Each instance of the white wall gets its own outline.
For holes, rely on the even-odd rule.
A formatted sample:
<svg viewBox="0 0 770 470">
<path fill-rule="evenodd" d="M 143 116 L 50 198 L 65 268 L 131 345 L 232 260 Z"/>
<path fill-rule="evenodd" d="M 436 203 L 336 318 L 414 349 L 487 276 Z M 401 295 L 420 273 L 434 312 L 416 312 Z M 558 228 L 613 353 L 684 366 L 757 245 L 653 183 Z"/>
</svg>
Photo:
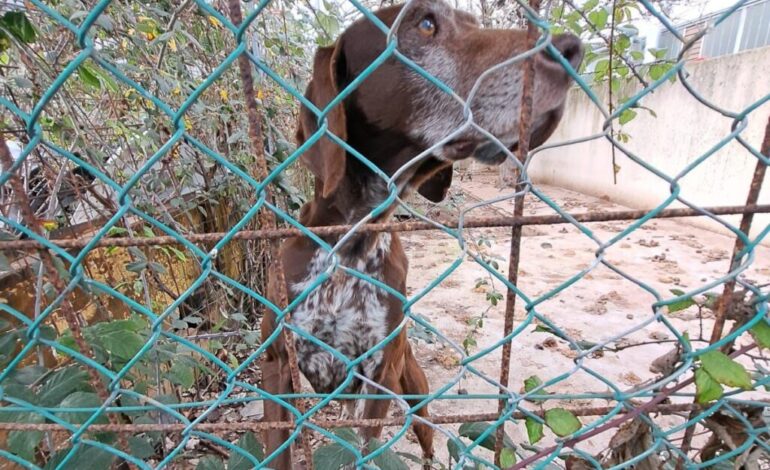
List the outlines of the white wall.
<svg viewBox="0 0 770 470">
<path fill-rule="evenodd" d="M 664 84 L 640 103 L 656 112 L 657 118 L 640 109 L 636 118 L 622 128 L 632 138 L 626 146 L 648 163 L 672 177 L 730 133 L 731 120 L 701 104 L 678 82 Z M 529 173 L 534 182 L 551 184 L 602 197 L 633 208 L 648 209 L 660 204 L 669 194 L 669 185 L 628 158 L 620 150 L 615 151 L 620 170 L 614 185 L 610 143 L 605 138 L 545 151 L 534 156 Z M 770 93 L 770 47 L 688 64 L 689 83 L 707 99 L 728 110 L 739 111 Z M 681 180 L 683 198 L 703 206 L 732 205 L 744 204 L 757 160 L 733 140 Z M 603 118 L 582 90 L 575 88 L 570 93 L 564 118 L 549 144 L 601 132 Z M 759 150 L 770 113 L 770 103 L 766 103 L 750 115 L 748 125 L 741 135 Z M 756 234 L 770 222 L 770 215 L 755 216 L 752 233 Z M 767 174 L 759 203 L 770 204 L 770 174 Z M 719 230 L 721 226 L 699 219 L 686 219 L 700 226 Z M 728 219 L 737 225 L 739 217 L 733 216 Z M 606 100 L 606 92 L 599 92 L 600 99 Z M 633 88 L 625 92 L 629 94 L 636 92 Z"/>
</svg>

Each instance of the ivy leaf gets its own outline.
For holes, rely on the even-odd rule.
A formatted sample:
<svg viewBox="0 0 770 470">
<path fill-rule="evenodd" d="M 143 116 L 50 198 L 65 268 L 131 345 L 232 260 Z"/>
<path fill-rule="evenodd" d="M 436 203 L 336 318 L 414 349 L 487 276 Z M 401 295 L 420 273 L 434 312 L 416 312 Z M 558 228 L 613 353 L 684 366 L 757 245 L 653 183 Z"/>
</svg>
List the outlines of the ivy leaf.
<svg viewBox="0 0 770 470">
<path fill-rule="evenodd" d="M 556 408 L 545 411 L 545 420 L 546 424 L 557 436 L 562 437 L 572 434 L 581 428 L 581 422 L 570 412 L 562 408 Z"/>
<path fill-rule="evenodd" d="M 247 432 L 239 439 L 236 445 L 254 457 L 258 462 L 264 459 L 264 452 L 262 444 L 258 441 L 252 432 Z M 232 452 L 228 461 L 227 466 L 227 470 L 248 470 L 254 467 L 253 466 L 252 462 L 244 456 L 236 452 Z"/>
<path fill-rule="evenodd" d="M 723 395 L 723 387 L 711 377 L 708 372 L 700 368 L 695 371 L 696 397 L 698 403 L 705 404 L 718 399 Z"/>
<path fill-rule="evenodd" d="M 759 347 L 765 349 L 770 349 L 770 326 L 764 319 L 759 322 L 750 329 L 750 332 Z"/>
<path fill-rule="evenodd" d="M 541 440 L 544 436 L 543 428 L 543 424 L 530 417 L 527 417 L 525 423 L 526 428 L 528 437 L 530 444 L 535 444 Z"/>
<path fill-rule="evenodd" d="M 751 390 L 752 386 L 750 377 L 744 366 L 735 361 L 720 351 L 712 350 L 700 356 L 701 361 L 703 368 L 716 382 L 729 386 L 742 388 L 746 390 Z"/>
</svg>

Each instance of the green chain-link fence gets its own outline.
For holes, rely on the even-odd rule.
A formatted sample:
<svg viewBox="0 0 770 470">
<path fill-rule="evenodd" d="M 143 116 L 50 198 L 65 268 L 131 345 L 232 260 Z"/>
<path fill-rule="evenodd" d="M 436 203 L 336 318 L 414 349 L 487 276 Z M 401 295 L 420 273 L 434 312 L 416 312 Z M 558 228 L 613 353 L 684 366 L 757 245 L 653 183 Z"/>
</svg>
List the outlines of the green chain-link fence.
<svg viewBox="0 0 770 470">
<path fill-rule="evenodd" d="M 736 358 L 770 345 L 766 290 L 742 279 L 770 227 L 762 227 L 755 238 L 749 236 L 751 213 L 768 209 L 756 205 L 769 155 L 741 137 L 752 113 L 770 99 L 770 94 L 741 111 L 724 110 L 699 94 L 688 82 L 685 56 L 701 36 L 684 38 L 651 1 L 638 1 L 639 10 L 655 18 L 684 44 L 678 62 L 610 113 L 592 89 L 551 44 L 551 26 L 523 1 L 518 5 L 541 34 L 533 48 L 507 62 L 524 61 L 543 50 L 557 58 L 606 119 L 601 133 L 547 146 L 551 148 L 604 138 L 639 166 L 670 184 L 670 196 L 651 211 L 571 215 L 528 178 L 526 169 L 537 150 L 522 163 L 507 151 L 520 170 L 519 191 L 464 208 L 455 224 L 440 224 L 403 205 L 421 221 L 369 228 L 366 223 L 399 199 L 393 180 L 325 127 L 325 116 L 382 63 L 394 57 L 466 106 L 454 92 L 400 53 L 393 33 L 365 6 L 353 0 L 350 4 L 389 37 L 385 51 L 324 109 L 318 109 L 251 47 L 249 33 L 266 13 L 271 0 L 249 5 L 242 23 L 204 0 L 155 5 L 171 27 L 182 8 L 196 9 L 209 25 L 228 35 L 226 58 L 201 75 L 199 82 L 171 95 L 181 96 L 174 106 L 159 97 L 169 90 L 148 89 L 133 78 L 136 66 L 104 52 L 120 40 L 108 16 L 113 1 L 103 0 L 81 11 L 62 13 L 65 3 L 34 0 L 8 6 L 2 24 L 4 47 L 28 51 L 35 38 L 35 18 L 53 25 L 66 41 L 76 42 L 76 52 L 60 70 L 51 67 L 48 87 L 32 91 L 28 110 L 6 87 L 0 101 L 6 111 L 3 125 L 24 124 L 16 138 L 22 145 L 17 156 L 3 143 L 1 184 L 21 216 L 13 218 L 7 206 L 0 220 L 24 240 L 3 240 L 3 251 L 33 256 L 26 273 L 40 274 L 34 288 L 39 299 L 33 313 L 3 302 L 0 381 L 0 424 L 5 433 L 0 455 L 10 464 L 28 468 L 98 468 L 120 459 L 141 469 L 184 466 L 184 454 L 194 441 L 215 455 L 227 454 L 228 468 L 269 467 L 274 455 L 263 455 L 252 431 L 290 427 L 289 446 L 313 434 L 337 443 L 348 462 L 367 467 L 396 468 L 411 460 L 393 453 L 418 417 L 413 413 L 425 404 L 445 400 L 494 400 L 488 414 L 445 416 L 435 412 L 427 423 L 449 442 L 452 466 L 603 468 L 601 458 L 580 445 L 594 437 L 624 431 L 645 444 L 612 468 L 655 468 L 700 468 L 721 465 L 768 465 L 769 446 L 767 401 L 759 395 L 770 382 L 759 353 L 751 376 Z M 371 351 L 356 359 L 346 358 L 284 319 L 301 299 L 327 279 L 331 271 L 316 279 L 285 309 L 269 301 L 260 288 L 242 282 L 218 269 L 217 259 L 235 240 L 278 239 L 300 232 L 333 255 L 356 233 L 365 230 L 414 230 L 439 229 L 457 242 L 461 252 L 441 275 L 407 298 L 351 267 L 334 264 L 333 268 L 363 279 L 399 298 L 408 319 L 458 355 L 458 372 L 444 383 L 432 384 L 430 395 L 403 397 L 386 391 L 377 396 L 342 394 L 359 363 L 392 340 L 408 324 L 404 323 Z M 313 111 L 320 121 L 319 131 L 283 159 L 270 161 L 269 175 L 257 174 L 205 142 L 187 120 L 193 109 L 244 56 L 264 80 Z M 305 151 L 325 135 L 388 182 L 389 198 L 353 226 L 325 230 L 340 237 L 334 247 L 297 222 L 286 207 L 272 201 L 268 192 Z M 692 216 L 709 217 L 736 235 L 736 251 L 728 274 L 673 298 L 606 259 L 607 251 L 655 217 Z M 156 112 L 154 118 L 168 129 L 150 139 L 157 144 L 133 171 L 118 177 L 52 134 L 47 114 L 53 100 L 72 100 L 67 83 L 77 79 L 93 86 L 125 91 Z M 701 105 L 732 120 L 732 130 L 672 178 L 630 151 L 613 131 L 610 124 L 674 76 Z M 137 188 L 183 144 L 224 169 L 254 196 L 224 233 L 186 233 L 137 202 Z M 595 244 L 595 262 L 556 287 L 536 296 L 524 292 L 484 257 L 469 249 L 466 228 L 474 226 L 513 226 L 514 236 L 523 225 L 570 223 Z M 513 324 L 513 301 L 506 310 L 506 329 L 495 342 L 471 353 L 411 308 L 464 263 L 477 263 L 526 308 L 525 318 Z M 629 329 L 592 345 L 578 340 L 537 307 L 576 284 L 601 264 L 656 298 L 649 315 Z M 278 316 L 280 328 L 264 343 L 252 346 L 237 362 L 224 358 L 168 325 L 181 320 L 178 312 L 211 280 L 252 299 Z M 115 208 L 88 238 L 51 239 L 47 223 L 32 212 L 35 195 L 29 188 L 25 165 L 37 152 L 59 160 L 59 167 L 76 166 L 107 189 Z M 349 377 L 333 394 L 269 395 L 253 377 L 256 362 L 284 328 L 316 343 L 347 364 Z M 198 268 L 171 303 L 134 295 L 87 268 L 89 257 L 103 249 L 130 247 L 181 247 Z M 736 141 L 757 159 L 757 172 L 746 207 L 705 209 L 689 202 L 681 194 L 680 181 L 727 144 Z M 655 381 L 626 391 L 590 363 L 600 351 L 652 323 L 662 324 L 677 339 L 673 361 Z M 395 432 L 371 453 L 362 452 L 350 433 L 335 431 L 341 425 L 319 414 L 334 398 L 392 398 L 406 414 L 389 422 Z M 508 383 L 510 345 L 535 325 L 566 342 L 575 352 L 572 369 L 541 382 Z M 669 312 L 724 284 L 724 294 L 713 307 L 717 315 L 712 342 L 694 343 L 670 319 Z M 529 194 L 556 211 L 553 217 L 465 219 L 466 212 Z M 273 400 L 290 409 L 294 423 L 261 423 L 252 418 L 224 421 L 213 419 L 225 408 Z M 208 398 L 192 392 L 170 400 L 161 387 L 148 386 L 139 376 L 171 373 L 173 384 L 192 386 L 190 374 L 218 377 L 218 390 Z M 90 324 L 74 299 L 78 295 L 105 297 L 130 312 L 124 319 Z M 608 391 L 550 394 L 546 391 L 581 372 L 598 380 Z M 452 391 L 467 376 L 475 376 L 501 391 L 497 394 L 460 394 Z M 634 220 L 610 239 L 602 239 L 585 224 L 597 220 Z M 503 351 L 502 378 L 491 377 L 478 366 L 479 360 Z M 143 34 L 166 41 L 160 55 L 176 52 L 162 28 L 139 19 Z M 597 408 L 551 406 L 551 400 L 605 400 L 609 405 Z M 147 225 L 148 238 L 128 237 L 120 230 L 127 218 Z M 136 272 L 162 269 L 138 249 L 132 253 Z M 526 429 L 529 443 L 501 439 L 503 427 Z M 267 217 L 255 230 L 249 230 L 260 212 L 274 214 L 289 229 L 271 228 Z M 692 451 L 700 435 L 710 430 L 713 452 Z M 744 222 L 737 228 L 720 216 L 744 212 Z M 273 115 L 265 112 L 263 126 L 251 121 L 255 135 L 268 127 Z M 732 16 L 745 2 L 739 2 L 718 17 L 716 25 Z M 198 456 L 200 465 L 223 466 L 218 459 Z M 729 316 L 737 303 L 748 309 L 744 317 Z M 546 427 L 553 431 L 549 445 L 538 442 Z M 679 415 L 676 425 L 653 417 Z M 519 258 L 513 249 L 511 267 L 515 277 Z M 255 110 L 249 89 L 244 107 Z M 733 294 L 737 284 L 746 292 L 739 298 Z M 722 335 L 726 318 L 734 327 Z M 42 351 L 55 351 L 53 364 Z M 24 62 L 27 71 L 43 65 Z M 497 448 L 496 458 L 481 450 Z M 177 259 L 191 261 L 174 248 Z M 295 398 L 313 405 L 300 408 Z M 678 201 L 687 209 L 668 208 Z M 421 400 L 410 407 L 404 398 Z M 750 339 L 734 347 L 737 337 Z M 430 155 L 430 148 L 412 162 Z"/>
</svg>

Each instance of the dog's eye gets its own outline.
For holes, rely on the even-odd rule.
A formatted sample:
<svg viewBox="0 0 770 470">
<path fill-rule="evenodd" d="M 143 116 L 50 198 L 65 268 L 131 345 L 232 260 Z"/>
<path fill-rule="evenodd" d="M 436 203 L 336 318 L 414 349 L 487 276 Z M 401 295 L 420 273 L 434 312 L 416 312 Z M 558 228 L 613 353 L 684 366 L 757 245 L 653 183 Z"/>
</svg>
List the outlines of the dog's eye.
<svg viewBox="0 0 770 470">
<path fill-rule="evenodd" d="M 435 21 L 433 17 L 429 15 L 425 17 L 419 22 L 418 27 L 420 33 L 427 37 L 431 37 L 435 35 L 437 29 Z"/>
</svg>

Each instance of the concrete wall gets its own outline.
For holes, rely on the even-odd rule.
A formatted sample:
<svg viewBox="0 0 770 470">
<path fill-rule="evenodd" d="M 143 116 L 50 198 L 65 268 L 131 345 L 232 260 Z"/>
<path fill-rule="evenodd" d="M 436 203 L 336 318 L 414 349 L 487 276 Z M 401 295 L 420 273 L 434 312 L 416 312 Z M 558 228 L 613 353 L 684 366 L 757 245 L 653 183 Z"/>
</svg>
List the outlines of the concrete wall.
<svg viewBox="0 0 770 470">
<path fill-rule="evenodd" d="M 632 137 L 626 146 L 648 163 L 669 176 L 674 176 L 731 132 L 731 120 L 701 104 L 678 82 L 665 84 L 640 103 L 656 112 L 657 118 L 640 109 L 636 118 L 621 129 Z M 529 172 L 533 181 L 555 185 L 597 196 L 634 208 L 649 209 L 664 201 L 669 194 L 668 184 L 632 161 L 617 149 L 616 160 L 620 168 L 614 184 L 611 146 L 605 138 L 545 151 L 534 156 Z M 728 110 L 739 111 L 770 93 L 770 47 L 729 56 L 688 64 L 689 83 L 707 99 Z M 703 206 L 744 204 L 757 160 L 736 142 L 731 142 L 681 180 L 683 198 Z M 601 131 L 603 118 L 581 89 L 572 89 L 563 121 L 549 143 L 590 135 Z M 741 135 L 759 150 L 770 113 L 770 103 L 766 103 L 749 115 L 749 124 Z M 755 218 L 752 233 L 756 234 L 770 222 L 770 216 L 762 215 Z M 760 198 L 760 203 L 770 203 L 769 174 Z M 714 222 L 697 219 L 687 219 L 703 227 L 721 229 Z M 630 83 L 624 92 L 629 96 L 640 88 Z M 739 217 L 730 217 L 731 221 L 737 225 Z M 606 103 L 605 92 L 597 92 Z"/>
</svg>

